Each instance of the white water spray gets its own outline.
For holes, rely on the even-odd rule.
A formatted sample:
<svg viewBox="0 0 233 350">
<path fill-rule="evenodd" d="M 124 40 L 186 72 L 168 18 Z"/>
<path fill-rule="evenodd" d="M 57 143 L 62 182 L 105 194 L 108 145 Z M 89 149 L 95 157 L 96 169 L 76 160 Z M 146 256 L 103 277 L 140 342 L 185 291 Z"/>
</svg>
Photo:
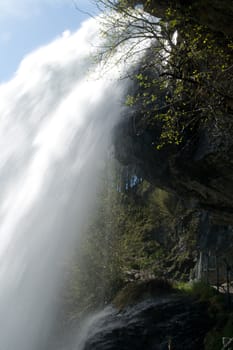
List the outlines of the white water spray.
<svg viewBox="0 0 233 350">
<path fill-rule="evenodd" d="M 122 99 L 127 85 L 126 81 L 116 82 L 119 72 L 112 69 L 96 80 L 96 74 L 100 74 L 100 67 L 93 63 L 93 46 L 99 45 L 98 26 L 96 20 L 88 20 L 76 34 L 71 35 L 67 33 L 48 46 L 40 49 L 26 58 L 22 63 L 15 77 L 9 82 L 0 86 L 0 181 L 1 185 L 0 202 L 0 350 L 41 350 L 45 348 L 47 339 L 53 320 L 58 290 L 62 283 L 61 275 L 63 261 L 80 234 L 95 197 L 101 161 L 104 157 L 108 148 L 111 131 L 122 111 Z"/>
</svg>

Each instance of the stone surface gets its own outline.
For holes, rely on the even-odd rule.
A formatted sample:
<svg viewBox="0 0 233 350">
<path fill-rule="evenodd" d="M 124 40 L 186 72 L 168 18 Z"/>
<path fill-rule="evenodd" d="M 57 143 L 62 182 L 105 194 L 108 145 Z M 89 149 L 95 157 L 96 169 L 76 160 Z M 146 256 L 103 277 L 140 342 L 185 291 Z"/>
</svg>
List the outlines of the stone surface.
<svg viewBox="0 0 233 350">
<path fill-rule="evenodd" d="M 204 337 L 210 326 L 209 320 L 206 315 L 206 309 L 204 305 L 186 297 L 174 296 L 148 300 L 140 303 L 133 307 L 129 307 L 120 313 L 113 309 L 108 315 L 98 319 L 98 325 L 93 323 L 89 332 L 89 336 L 86 341 L 83 350 L 152 350 L 167 350 L 169 343 L 172 350 L 176 350 L 184 349 L 189 350 L 204 349 L 203 341 Z"/>
<path fill-rule="evenodd" d="M 222 134 L 217 135 L 213 126 L 201 128 L 188 139 L 179 147 L 169 145 L 158 151 L 154 148 L 154 143 L 158 133 L 158 130 L 149 127 L 140 134 L 135 134 L 132 126 L 132 122 L 127 117 L 117 128 L 115 134 L 115 141 L 116 157 L 122 164 L 129 165 L 136 165 L 143 177 L 158 187 L 176 193 L 197 207 L 208 210 L 212 213 L 217 221 L 219 216 L 226 223 L 233 224 L 233 143 L 231 132 L 233 125 L 226 127 L 222 126 L 220 130 Z"/>
</svg>

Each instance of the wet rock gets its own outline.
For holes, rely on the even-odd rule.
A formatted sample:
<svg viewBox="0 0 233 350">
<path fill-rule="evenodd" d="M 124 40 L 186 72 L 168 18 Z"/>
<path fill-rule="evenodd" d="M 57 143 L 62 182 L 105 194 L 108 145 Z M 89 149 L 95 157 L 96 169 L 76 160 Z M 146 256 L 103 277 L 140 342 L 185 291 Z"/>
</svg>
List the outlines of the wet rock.
<svg viewBox="0 0 233 350">
<path fill-rule="evenodd" d="M 198 303 L 191 299 L 186 297 L 174 295 L 167 297 L 144 301 L 133 307 L 129 307 L 122 312 L 112 309 L 110 313 L 102 318 L 98 319 L 98 324 L 92 324 L 92 328 L 89 331 L 89 336 L 84 346 L 83 350 L 153 350 L 167 350 L 169 343 L 173 350 L 187 349 L 185 350 L 205 349 L 203 344 L 205 335 L 210 327 L 210 323 L 206 314 L 206 309 L 205 305 Z"/>
</svg>

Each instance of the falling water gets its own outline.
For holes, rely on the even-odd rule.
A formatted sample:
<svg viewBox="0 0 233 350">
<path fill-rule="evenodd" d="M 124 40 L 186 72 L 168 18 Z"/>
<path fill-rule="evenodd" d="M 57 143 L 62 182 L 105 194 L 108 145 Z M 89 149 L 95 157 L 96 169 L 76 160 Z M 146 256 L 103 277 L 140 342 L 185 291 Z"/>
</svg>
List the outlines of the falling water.
<svg viewBox="0 0 233 350">
<path fill-rule="evenodd" d="M 98 173 L 109 145 L 111 131 L 122 112 L 122 98 L 128 83 L 124 80 L 116 82 L 122 67 L 111 69 L 102 74 L 100 65 L 94 64 L 93 51 L 100 43 L 97 21 L 89 20 L 74 34 L 66 33 L 49 45 L 41 48 L 24 59 L 12 80 L 0 86 L 0 179 L 1 183 L 0 206 L 0 350 L 43 350 L 45 346 L 55 312 L 56 299 L 62 283 L 62 270 L 65 257 L 71 252 L 71 248 L 77 241 L 82 232 L 82 228 L 93 204 L 98 182 Z"/>
</svg>

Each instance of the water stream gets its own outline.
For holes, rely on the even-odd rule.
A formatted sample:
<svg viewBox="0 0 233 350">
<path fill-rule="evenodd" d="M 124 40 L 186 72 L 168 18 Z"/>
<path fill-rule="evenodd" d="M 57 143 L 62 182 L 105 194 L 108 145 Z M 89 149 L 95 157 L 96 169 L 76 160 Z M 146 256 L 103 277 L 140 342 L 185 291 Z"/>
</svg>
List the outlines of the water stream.
<svg viewBox="0 0 233 350">
<path fill-rule="evenodd" d="M 124 94 L 128 84 L 126 80 L 116 82 L 124 67 L 113 67 L 102 74 L 103 67 L 94 62 L 93 55 L 101 40 L 98 34 L 98 22 L 91 18 L 74 34 L 65 34 L 47 46 L 41 48 L 24 59 L 12 80 L 0 86 L 0 181 L 1 185 L 0 202 L 0 350 L 41 350 L 45 348 L 56 312 L 59 290 L 63 282 L 63 264 L 81 234 L 87 218 L 94 204 L 98 183 L 98 175 L 110 145 L 111 130 L 119 119 L 124 108 L 122 102 Z"/>
</svg>

